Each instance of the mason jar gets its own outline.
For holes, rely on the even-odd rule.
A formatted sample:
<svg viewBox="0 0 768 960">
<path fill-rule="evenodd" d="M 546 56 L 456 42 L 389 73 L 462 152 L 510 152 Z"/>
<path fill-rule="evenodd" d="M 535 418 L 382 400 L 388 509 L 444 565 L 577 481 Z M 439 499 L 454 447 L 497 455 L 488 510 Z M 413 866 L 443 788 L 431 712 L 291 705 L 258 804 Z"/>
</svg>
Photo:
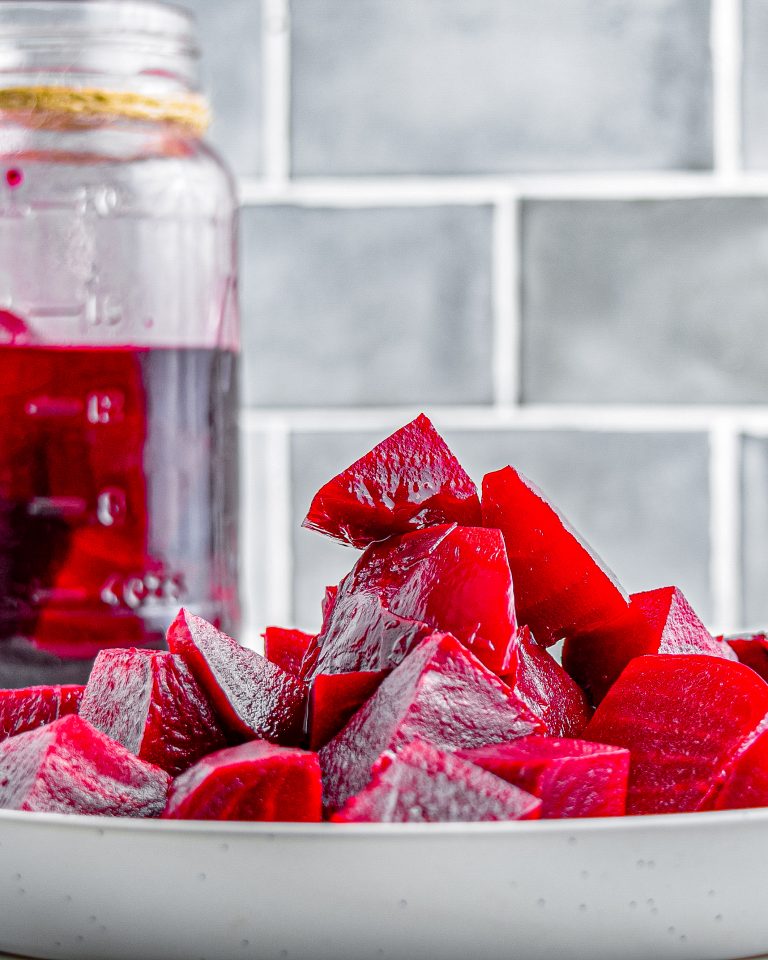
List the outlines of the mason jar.
<svg viewBox="0 0 768 960">
<path fill-rule="evenodd" d="M 234 189 L 226 167 L 202 139 L 207 110 L 198 90 L 198 53 L 193 20 L 179 7 L 129 0 L 0 0 L 0 686 L 82 679 L 99 649 L 109 646 L 162 646 L 165 629 L 181 604 L 230 631 L 237 629 L 237 482 L 238 328 Z"/>
</svg>

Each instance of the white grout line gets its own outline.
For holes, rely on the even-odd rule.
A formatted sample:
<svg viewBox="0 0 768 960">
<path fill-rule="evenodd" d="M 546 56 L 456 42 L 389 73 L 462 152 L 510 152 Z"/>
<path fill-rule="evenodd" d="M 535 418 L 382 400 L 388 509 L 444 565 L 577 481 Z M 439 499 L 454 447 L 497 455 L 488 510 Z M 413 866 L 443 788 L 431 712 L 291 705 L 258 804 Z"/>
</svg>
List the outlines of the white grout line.
<svg viewBox="0 0 768 960">
<path fill-rule="evenodd" d="M 266 597 L 263 615 L 265 622 L 281 625 L 290 624 L 292 615 L 292 538 L 290 492 L 291 488 L 290 437 L 287 425 L 279 418 L 273 418 L 264 427 L 266 435 L 266 528 L 262 534 L 261 547 L 265 557 L 266 583 Z"/>
<path fill-rule="evenodd" d="M 513 177 L 328 179 L 322 180 L 300 179 L 273 183 L 251 178 L 242 178 L 239 184 L 241 202 L 246 205 L 281 203 L 311 207 L 364 207 L 417 205 L 494 203 L 519 199 L 586 199 L 625 200 L 768 196 L 768 174 L 720 170 L 706 173 L 643 173 L 612 175 L 564 175 Z"/>
<path fill-rule="evenodd" d="M 713 122 L 714 154 L 715 170 L 726 177 L 736 174 L 741 168 L 741 53 L 742 41 L 741 0 L 712 0 L 711 17 L 711 37 L 714 109 Z"/>
<path fill-rule="evenodd" d="M 262 8 L 263 50 L 263 152 L 264 180 L 259 182 L 261 191 L 266 194 L 279 189 L 288 180 L 290 168 L 290 57 L 289 0 L 263 0 Z"/>
<path fill-rule="evenodd" d="M 426 411 L 439 429 L 522 430 L 554 429 L 596 431 L 643 432 L 708 432 L 724 421 L 730 423 L 733 430 L 768 437 L 768 406 L 731 407 L 703 406 L 565 405 L 527 405 L 518 407 L 456 407 L 426 406 Z M 422 410 L 418 406 L 382 408 L 355 408 L 278 409 L 270 410 L 246 409 L 241 411 L 241 421 L 245 428 L 267 429 L 277 416 L 292 432 L 346 432 L 393 429 L 413 418 Z"/>
<path fill-rule="evenodd" d="M 740 541 L 740 477 L 739 432 L 732 421 L 724 418 L 714 424 L 710 436 L 710 554 L 711 586 L 713 601 L 713 632 L 733 632 L 741 628 Z"/>
<path fill-rule="evenodd" d="M 496 405 L 503 407 L 512 406 L 519 402 L 520 390 L 520 373 L 519 258 L 520 254 L 518 238 L 519 220 L 519 203 L 514 200 L 503 200 L 494 207 L 493 246 L 494 331 L 493 342 L 493 363 L 494 397 Z"/>
<path fill-rule="evenodd" d="M 247 428 L 241 424 L 239 442 L 240 456 L 239 491 L 240 495 L 239 514 L 240 519 L 238 531 L 239 547 L 238 569 L 240 573 L 240 582 L 239 586 L 242 620 L 239 642 L 251 647 L 250 629 L 254 621 L 261 618 L 262 613 L 253 602 L 252 584 L 256 582 L 256 553 L 258 549 L 258 532 L 254 527 L 255 511 L 246 508 L 245 492 L 249 491 L 248 482 L 254 471 L 259 468 L 253 453 L 253 448 L 247 438 Z M 251 497 L 247 500 L 249 508 Z"/>
</svg>

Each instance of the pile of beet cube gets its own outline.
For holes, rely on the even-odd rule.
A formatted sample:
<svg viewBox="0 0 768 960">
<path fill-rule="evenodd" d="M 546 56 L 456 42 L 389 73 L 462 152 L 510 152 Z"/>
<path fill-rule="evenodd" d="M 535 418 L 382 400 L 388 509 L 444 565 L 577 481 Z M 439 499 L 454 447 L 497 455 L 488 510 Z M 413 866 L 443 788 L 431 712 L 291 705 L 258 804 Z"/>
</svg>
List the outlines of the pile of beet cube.
<svg viewBox="0 0 768 960">
<path fill-rule="evenodd" d="M 679 590 L 671 586 L 629 596 L 541 492 L 510 466 L 485 476 L 481 494 L 426 417 L 420 415 L 319 490 L 304 525 L 362 551 L 342 583 L 326 590 L 318 635 L 270 626 L 265 633 L 265 656 L 244 648 L 202 619 L 182 609 L 168 632 L 168 652 L 107 648 L 98 655 L 86 687 L 42 687 L 0 691 L 0 807 L 32 811 L 197 819 L 367 822 L 506 820 L 664 813 L 768 805 L 768 642 L 764 635 L 728 640 L 710 635 Z M 562 667 L 546 649 L 563 640 Z"/>
</svg>

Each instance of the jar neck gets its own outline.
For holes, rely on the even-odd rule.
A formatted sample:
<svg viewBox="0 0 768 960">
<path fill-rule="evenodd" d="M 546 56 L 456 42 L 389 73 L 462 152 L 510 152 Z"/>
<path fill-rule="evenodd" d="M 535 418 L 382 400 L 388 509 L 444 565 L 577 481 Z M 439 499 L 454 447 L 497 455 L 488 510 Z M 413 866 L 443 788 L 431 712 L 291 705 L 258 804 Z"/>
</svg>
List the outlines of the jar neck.
<svg viewBox="0 0 768 960">
<path fill-rule="evenodd" d="M 180 9 L 147 0 L 0 0 L 0 88 L 52 87 L 95 89 L 163 98 L 197 91 L 199 84 L 198 68 L 199 54 L 195 41 L 193 21 Z"/>
</svg>

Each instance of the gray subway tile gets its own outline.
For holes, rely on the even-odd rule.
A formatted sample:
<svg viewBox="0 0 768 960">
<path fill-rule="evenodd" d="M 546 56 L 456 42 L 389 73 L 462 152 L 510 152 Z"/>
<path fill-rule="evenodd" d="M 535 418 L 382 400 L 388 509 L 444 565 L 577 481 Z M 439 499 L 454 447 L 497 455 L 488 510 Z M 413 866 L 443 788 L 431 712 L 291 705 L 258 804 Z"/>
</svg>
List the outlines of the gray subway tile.
<svg viewBox="0 0 768 960">
<path fill-rule="evenodd" d="M 246 404 L 271 406 L 394 405 L 441 403 L 484 403 L 491 399 L 492 336 L 491 209 L 483 206 L 434 206 L 395 208 L 330 209 L 283 206 L 255 206 L 242 210 L 242 302 L 245 358 L 244 395 Z"/>
<path fill-rule="evenodd" d="M 382 0 L 292 0 L 292 168 L 297 175 L 452 174 L 579 170 L 699 169 L 712 165 L 709 0 L 535 0 L 409 0 L 405 4 Z"/>
<path fill-rule="evenodd" d="M 241 451 L 241 521 L 240 528 L 241 574 L 240 591 L 242 606 L 242 636 L 252 641 L 256 641 L 268 615 L 266 610 L 267 582 L 268 544 L 265 537 L 267 512 L 270 508 L 267 499 L 267 445 L 265 435 L 259 431 L 247 429 L 241 431 L 240 439 Z"/>
<path fill-rule="evenodd" d="M 743 11 L 742 122 L 742 146 L 745 166 L 754 169 L 764 169 L 768 167 L 768 4 L 763 0 L 743 0 Z"/>
<path fill-rule="evenodd" d="M 213 113 L 213 120 L 209 139 L 238 175 L 255 175 L 261 170 L 262 58 L 261 0 L 176 0 L 193 12 L 198 22 L 199 40 L 202 50 L 202 73 L 204 85 L 210 96 Z"/>
<path fill-rule="evenodd" d="M 709 489 L 707 436 L 696 433 L 622 433 L 567 430 L 505 430 L 443 432 L 454 451 L 479 485 L 483 474 L 511 463 L 533 480 L 575 526 L 631 592 L 671 584 L 678 585 L 704 619 L 712 616 L 709 582 Z M 372 433 L 300 433 L 293 438 L 293 531 L 295 611 L 296 620 L 311 630 L 319 625 L 319 607 L 325 583 L 337 582 L 355 561 L 358 552 L 339 546 L 324 536 L 299 528 L 315 490 L 381 439 L 388 430 Z"/>
<path fill-rule="evenodd" d="M 768 438 L 746 436 L 742 442 L 742 546 L 743 620 L 746 627 L 752 629 L 765 629 L 768 625 L 768 515 Z"/>
<path fill-rule="evenodd" d="M 522 221 L 522 383 L 525 402 L 751 403 L 768 401 L 768 385 L 763 354 L 768 306 L 768 198 L 650 200 L 646 201 L 531 201 L 524 205 Z"/>
</svg>

